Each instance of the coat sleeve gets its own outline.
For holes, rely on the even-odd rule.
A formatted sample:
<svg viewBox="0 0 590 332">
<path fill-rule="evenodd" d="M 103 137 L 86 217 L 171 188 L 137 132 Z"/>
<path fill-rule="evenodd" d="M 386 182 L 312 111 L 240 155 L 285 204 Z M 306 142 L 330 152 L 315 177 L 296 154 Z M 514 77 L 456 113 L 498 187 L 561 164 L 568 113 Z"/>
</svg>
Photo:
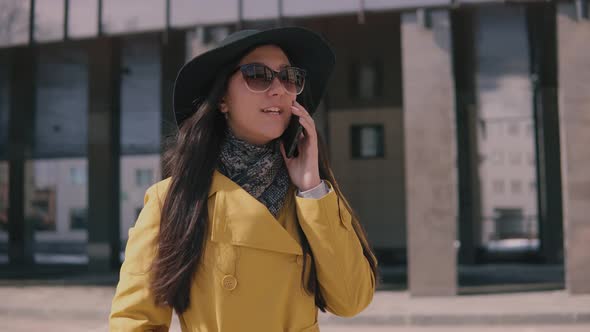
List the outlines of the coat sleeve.
<svg viewBox="0 0 590 332">
<path fill-rule="evenodd" d="M 296 207 L 298 220 L 309 242 L 314 257 L 318 280 L 327 305 L 327 310 L 338 316 L 350 317 L 359 313 L 368 306 L 372 300 L 375 289 L 375 278 L 370 267 L 369 263 L 364 255 L 360 241 L 352 226 L 352 217 L 328 181 L 324 180 L 330 188 L 330 192 L 319 199 L 296 197 Z"/>
<path fill-rule="evenodd" d="M 168 331 L 171 322 L 172 310 L 170 306 L 157 306 L 150 288 L 150 266 L 156 254 L 157 239 L 159 231 L 160 215 L 160 201 L 156 184 L 146 191 L 144 198 L 144 206 L 139 215 L 135 225 L 130 229 L 125 252 L 125 258 L 120 271 L 120 277 L 112 303 L 109 319 L 109 331 Z"/>
</svg>

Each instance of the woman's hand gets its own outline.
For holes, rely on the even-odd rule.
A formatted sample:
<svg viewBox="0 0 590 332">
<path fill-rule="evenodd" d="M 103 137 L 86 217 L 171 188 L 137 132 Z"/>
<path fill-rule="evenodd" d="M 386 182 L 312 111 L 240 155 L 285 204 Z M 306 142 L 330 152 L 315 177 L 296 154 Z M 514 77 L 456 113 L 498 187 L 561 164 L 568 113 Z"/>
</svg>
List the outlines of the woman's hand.
<svg viewBox="0 0 590 332">
<path fill-rule="evenodd" d="M 292 114 L 299 117 L 299 123 L 303 126 L 304 130 L 301 135 L 298 141 L 297 148 L 299 153 L 297 157 L 289 159 L 286 157 L 285 148 L 281 140 L 280 148 L 292 182 L 301 191 L 305 191 L 318 186 L 321 182 L 319 174 L 318 151 L 318 139 L 314 121 L 310 114 L 306 111 L 304 107 L 296 101 L 292 108 Z"/>
</svg>

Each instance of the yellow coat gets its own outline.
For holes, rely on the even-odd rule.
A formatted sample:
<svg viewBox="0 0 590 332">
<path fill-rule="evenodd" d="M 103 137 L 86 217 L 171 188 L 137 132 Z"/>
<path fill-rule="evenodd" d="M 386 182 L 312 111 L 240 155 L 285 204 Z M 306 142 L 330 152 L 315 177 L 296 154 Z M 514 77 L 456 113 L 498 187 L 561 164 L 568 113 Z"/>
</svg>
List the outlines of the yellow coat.
<svg viewBox="0 0 590 332">
<path fill-rule="evenodd" d="M 264 332 L 293 331 L 308 332 L 319 331 L 317 320 L 318 312 L 313 296 L 306 293 L 301 282 L 302 264 L 302 251 L 296 223 L 300 223 L 314 254 L 319 283 L 329 311 L 338 316 L 352 316 L 360 312 L 371 302 L 375 288 L 375 280 L 358 239 L 351 225 L 351 216 L 328 183 L 331 192 L 319 199 L 296 197 L 294 186 L 290 188 L 288 198 L 277 220 L 265 206 L 227 177 L 215 170 L 208 200 L 210 226 L 202 263 L 197 272 L 190 290 L 190 307 L 179 318 L 182 331 L 208 332 L 219 331 Z M 110 331 L 167 331 L 171 323 L 172 307 L 156 306 L 149 288 L 149 266 L 156 252 L 161 207 L 170 182 L 169 178 L 152 185 L 146 192 L 143 208 L 134 227 L 129 230 L 129 236 L 119 282 L 113 299 L 109 323 Z"/>
</svg>

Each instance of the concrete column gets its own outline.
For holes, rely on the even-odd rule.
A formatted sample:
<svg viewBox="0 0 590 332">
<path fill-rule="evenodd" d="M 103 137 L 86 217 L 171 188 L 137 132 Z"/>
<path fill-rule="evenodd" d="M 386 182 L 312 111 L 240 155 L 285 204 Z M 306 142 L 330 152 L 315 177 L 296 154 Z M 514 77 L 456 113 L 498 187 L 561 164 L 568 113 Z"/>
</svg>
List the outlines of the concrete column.
<svg viewBox="0 0 590 332">
<path fill-rule="evenodd" d="M 8 224 L 9 242 L 8 253 L 11 265 L 32 265 L 34 261 L 34 241 L 33 237 L 34 227 L 31 222 L 27 222 L 25 214 L 26 208 L 26 185 L 27 173 L 30 169 L 25 162 L 32 157 L 32 146 L 34 130 L 34 120 L 36 89 L 36 55 L 37 49 L 33 47 L 21 47 L 11 50 L 12 63 L 10 77 L 10 102 L 8 150 L 9 168 L 9 195 Z"/>
<path fill-rule="evenodd" d="M 118 269 L 120 262 L 119 256 L 120 246 L 119 187 L 120 133 L 120 59 L 118 39 L 102 37 L 90 42 L 88 49 L 89 53 L 89 69 L 88 78 L 89 84 L 88 153 L 88 242 L 89 270 L 97 272 L 107 272 L 114 269 Z"/>
<path fill-rule="evenodd" d="M 451 30 L 448 10 L 436 10 L 431 12 L 428 19 L 419 19 L 415 12 L 402 13 L 402 53 L 405 149 L 408 258 L 408 278 L 409 290 L 412 295 L 437 296 L 454 295 L 457 291 L 457 259 L 456 248 L 458 211 L 457 206 L 457 164 L 454 91 L 451 54 Z"/>
<path fill-rule="evenodd" d="M 575 7 L 572 2 L 558 3 L 557 19 L 558 41 L 559 100 L 562 176 L 565 259 L 565 271 L 566 287 L 571 294 L 590 293 L 590 256 L 588 252 L 588 244 L 590 239 L 590 151 L 588 144 L 590 137 L 590 46 L 587 42 L 590 36 L 590 20 L 584 19 L 576 21 Z"/>
</svg>

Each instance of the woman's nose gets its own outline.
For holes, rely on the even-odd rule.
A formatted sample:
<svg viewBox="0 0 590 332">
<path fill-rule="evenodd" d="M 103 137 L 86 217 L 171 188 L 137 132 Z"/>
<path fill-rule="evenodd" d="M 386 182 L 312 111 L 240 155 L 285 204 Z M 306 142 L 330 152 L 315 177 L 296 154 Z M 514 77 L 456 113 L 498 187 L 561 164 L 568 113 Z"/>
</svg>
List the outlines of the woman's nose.
<svg viewBox="0 0 590 332">
<path fill-rule="evenodd" d="M 274 77 L 271 82 L 271 86 L 269 90 L 269 93 L 272 95 L 281 95 L 285 93 L 286 92 L 283 86 L 278 77 Z"/>
</svg>

